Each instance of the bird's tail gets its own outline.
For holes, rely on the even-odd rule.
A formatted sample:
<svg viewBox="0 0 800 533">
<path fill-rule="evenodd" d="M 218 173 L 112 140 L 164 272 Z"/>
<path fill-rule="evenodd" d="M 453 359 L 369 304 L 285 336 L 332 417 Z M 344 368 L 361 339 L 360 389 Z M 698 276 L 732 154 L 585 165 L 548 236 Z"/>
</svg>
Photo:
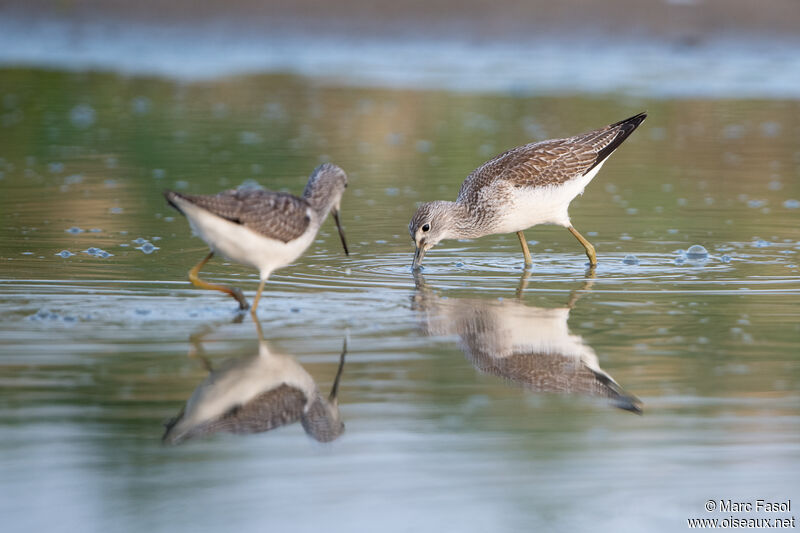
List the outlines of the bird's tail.
<svg viewBox="0 0 800 533">
<path fill-rule="evenodd" d="M 646 118 L 647 116 L 646 112 L 642 112 L 629 118 L 608 126 L 609 130 L 617 129 L 617 134 L 609 144 L 599 151 L 597 161 L 602 161 L 621 145 Z"/>
<path fill-rule="evenodd" d="M 609 132 L 616 131 L 616 133 L 604 147 L 597 152 L 597 156 L 593 165 L 586 171 L 587 173 L 599 165 L 615 151 L 633 132 L 647 117 L 646 111 L 608 126 L 600 130 L 593 132 L 587 135 L 600 134 L 604 136 Z"/>
<path fill-rule="evenodd" d="M 183 195 L 177 192 L 169 190 L 164 190 L 163 193 L 165 198 L 170 206 L 177 210 L 183 214 L 182 210 L 180 208 L 175 201 L 176 198 L 183 198 Z"/>
</svg>

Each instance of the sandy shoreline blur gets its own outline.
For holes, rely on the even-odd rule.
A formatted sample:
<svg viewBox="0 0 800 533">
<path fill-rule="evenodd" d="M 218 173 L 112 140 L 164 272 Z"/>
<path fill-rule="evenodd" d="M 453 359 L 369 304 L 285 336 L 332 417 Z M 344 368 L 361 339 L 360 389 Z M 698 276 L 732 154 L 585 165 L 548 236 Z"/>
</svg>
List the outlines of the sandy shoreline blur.
<svg viewBox="0 0 800 533">
<path fill-rule="evenodd" d="M 543 2 L 464 0 L 455 8 L 441 0 L 381 4 L 364 0 L 298 0 L 285 4 L 272 0 L 234 0 L 227 2 L 176 0 L 162 6 L 155 0 L 130 3 L 119 0 L 8 0 L 0 10 L 0 68 L 41 68 L 78 71 L 103 71 L 186 80 L 212 79 L 240 75 L 279 73 L 308 77 L 326 85 L 433 89 L 514 94 L 614 94 L 653 98 L 800 98 L 800 31 L 796 31 L 800 9 L 792 9 L 797 0 L 771 0 L 758 11 L 751 0 L 630 0 Z"/>
<path fill-rule="evenodd" d="M 371 0 L 293 0 L 289 2 L 274 0 L 174 0 L 170 2 L 155 0 L 6 0 L 0 12 L 28 18 L 51 17 L 85 23 L 96 17 L 143 23 L 185 25 L 222 24 L 232 31 L 277 32 L 305 32 L 326 36 L 454 38 L 478 41 L 514 41 L 547 37 L 601 39 L 655 39 L 683 45 L 694 45 L 714 38 L 781 39 L 800 39 L 800 8 L 796 0 L 658 0 L 569 0 L 551 1 L 497 0 L 490 2 L 479 0 L 412 0 L 403 2 Z"/>
</svg>

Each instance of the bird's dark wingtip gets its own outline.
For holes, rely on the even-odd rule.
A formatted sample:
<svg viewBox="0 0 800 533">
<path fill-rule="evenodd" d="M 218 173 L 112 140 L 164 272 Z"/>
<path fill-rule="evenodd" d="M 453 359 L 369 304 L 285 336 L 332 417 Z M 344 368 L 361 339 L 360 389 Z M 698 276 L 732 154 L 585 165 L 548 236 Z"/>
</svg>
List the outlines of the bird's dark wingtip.
<svg viewBox="0 0 800 533">
<path fill-rule="evenodd" d="M 637 128 L 647 117 L 647 112 L 643 112 L 608 126 L 604 130 L 616 130 L 617 133 L 611 142 L 602 149 L 598 151 L 596 160 L 592 166 L 586 171 L 587 173 L 600 164 L 614 152 Z"/>
<path fill-rule="evenodd" d="M 646 110 L 635 115 L 608 126 L 609 129 L 625 125 L 626 126 L 631 127 L 630 132 L 631 132 L 643 122 L 648 116 Z"/>
<path fill-rule="evenodd" d="M 621 409 L 638 415 L 643 415 L 643 403 L 636 396 L 624 394 L 612 400 L 612 404 Z"/>
<path fill-rule="evenodd" d="M 168 190 L 164 190 L 163 193 L 164 196 L 170 206 L 179 211 L 181 211 L 177 204 L 173 201 L 177 197 L 181 197 L 180 193 L 174 191 Z"/>
<path fill-rule="evenodd" d="M 606 373 L 592 370 L 596 380 L 604 385 L 606 389 L 608 397 L 612 404 L 618 408 L 640 415 L 643 414 L 643 404 L 639 398 L 634 395 L 628 393 Z"/>
<path fill-rule="evenodd" d="M 173 429 L 185 414 L 185 405 L 176 416 L 169 419 L 164 422 L 164 426 L 165 430 L 161 440 L 162 444 L 173 444 L 177 443 L 175 437 L 172 433 Z"/>
</svg>

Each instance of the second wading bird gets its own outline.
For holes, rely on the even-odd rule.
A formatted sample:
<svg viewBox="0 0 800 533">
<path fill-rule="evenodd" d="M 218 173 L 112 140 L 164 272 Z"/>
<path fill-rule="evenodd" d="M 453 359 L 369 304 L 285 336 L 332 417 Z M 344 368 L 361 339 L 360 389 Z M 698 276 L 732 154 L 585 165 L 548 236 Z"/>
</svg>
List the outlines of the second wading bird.
<svg viewBox="0 0 800 533">
<path fill-rule="evenodd" d="M 580 194 L 597 173 L 605 161 L 646 118 L 645 112 L 599 129 L 568 138 L 542 141 L 514 148 L 485 163 L 470 174 L 463 183 L 456 201 L 435 201 L 422 204 L 411 219 L 409 230 L 415 246 L 413 268 L 419 268 L 426 251 L 444 239 L 469 239 L 498 233 L 517 233 L 525 259 L 526 268 L 533 262 L 522 230 L 541 224 L 553 224 L 566 227 L 583 246 L 591 266 L 597 265 L 595 249 L 571 224 L 568 212 L 570 202 Z"/>
<path fill-rule="evenodd" d="M 274 270 L 292 263 L 308 248 L 329 212 L 333 215 L 345 253 L 349 255 L 345 238 L 338 216 L 342 194 L 347 186 L 347 177 L 344 171 L 336 165 L 327 163 L 319 166 L 312 172 L 301 198 L 287 193 L 251 188 L 228 190 L 215 195 L 191 195 L 170 191 L 164 193 L 168 202 L 187 217 L 194 233 L 203 239 L 211 249 L 210 253 L 189 271 L 189 279 L 195 286 L 225 292 L 237 300 L 242 310 L 249 308 L 247 301 L 239 289 L 207 282 L 198 278 L 201 269 L 217 252 L 233 261 L 259 269 L 260 283 L 251 310 L 255 314 L 265 282 Z"/>
</svg>

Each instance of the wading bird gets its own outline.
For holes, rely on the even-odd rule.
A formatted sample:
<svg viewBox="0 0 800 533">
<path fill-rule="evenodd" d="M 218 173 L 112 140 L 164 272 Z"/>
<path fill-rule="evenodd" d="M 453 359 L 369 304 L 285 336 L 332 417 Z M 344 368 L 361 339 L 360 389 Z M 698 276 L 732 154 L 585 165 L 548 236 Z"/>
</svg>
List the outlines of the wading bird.
<svg viewBox="0 0 800 533">
<path fill-rule="evenodd" d="M 189 271 L 189 280 L 198 287 L 225 292 L 237 300 L 242 310 L 248 309 L 247 300 L 239 289 L 204 281 L 199 278 L 199 271 L 217 252 L 233 261 L 259 269 L 260 283 L 250 312 L 255 313 L 266 281 L 272 272 L 295 261 L 309 246 L 330 211 L 333 215 L 345 253 L 349 255 L 344 233 L 338 216 L 342 194 L 347 186 L 347 177 L 344 171 L 336 165 L 328 163 L 319 166 L 311 173 L 302 197 L 255 188 L 245 188 L 224 191 L 215 195 L 191 195 L 170 191 L 164 193 L 168 203 L 186 216 L 194 232 L 208 244 L 211 250 L 209 254 Z"/>
<path fill-rule="evenodd" d="M 536 142 L 512 149 L 483 164 L 465 179 L 455 202 L 445 201 L 433 201 L 420 206 L 410 221 L 409 230 L 415 246 L 413 269 L 419 268 L 425 253 L 443 239 L 468 239 L 502 233 L 517 233 L 528 268 L 533 262 L 522 230 L 541 224 L 553 224 L 566 227 L 584 247 L 591 266 L 597 265 L 595 249 L 572 225 L 568 213 L 569 203 L 579 195 L 598 172 L 607 159 L 646 118 L 646 112 L 632 117 L 599 129 L 568 138 Z"/>
</svg>

